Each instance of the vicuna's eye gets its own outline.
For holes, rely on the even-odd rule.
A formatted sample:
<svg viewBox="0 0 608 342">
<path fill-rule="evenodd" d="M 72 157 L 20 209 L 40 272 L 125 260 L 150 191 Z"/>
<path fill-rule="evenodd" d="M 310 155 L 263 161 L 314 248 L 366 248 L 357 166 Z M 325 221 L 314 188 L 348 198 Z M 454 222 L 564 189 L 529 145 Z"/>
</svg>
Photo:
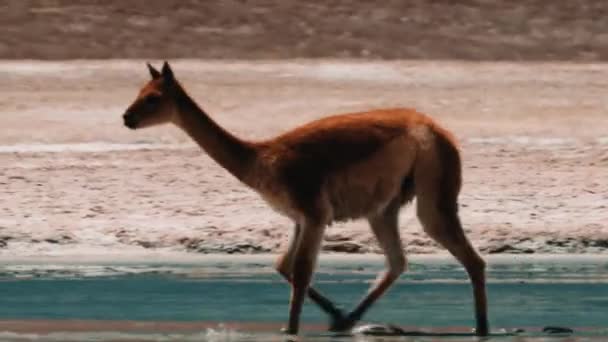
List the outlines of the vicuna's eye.
<svg viewBox="0 0 608 342">
<path fill-rule="evenodd" d="M 160 97 L 155 95 L 146 96 L 144 100 L 147 105 L 155 105 L 159 103 L 160 101 Z"/>
</svg>

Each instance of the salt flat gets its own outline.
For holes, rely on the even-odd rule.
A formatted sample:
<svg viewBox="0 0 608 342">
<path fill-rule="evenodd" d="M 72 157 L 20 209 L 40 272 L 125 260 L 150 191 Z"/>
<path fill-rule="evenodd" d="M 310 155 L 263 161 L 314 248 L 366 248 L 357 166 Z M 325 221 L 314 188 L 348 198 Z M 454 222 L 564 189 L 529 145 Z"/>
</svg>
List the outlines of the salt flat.
<svg viewBox="0 0 608 342">
<path fill-rule="evenodd" d="M 242 137 L 252 139 L 270 137 L 291 127 L 328 114 L 397 106 L 413 107 L 430 115 L 456 134 L 460 142 L 464 161 L 464 186 L 461 198 L 462 223 L 476 246 L 484 253 L 600 253 L 608 251 L 608 131 L 608 65 L 553 63 L 369 62 L 334 60 L 242 61 L 213 61 L 179 60 L 171 62 L 178 77 L 193 96 L 220 124 Z M 240 184 L 195 146 L 183 132 L 169 126 L 132 132 L 122 126 L 121 115 L 149 75 L 142 60 L 116 60 L 108 61 L 0 61 L 0 186 L 0 256 L 127 254 L 142 251 L 225 253 L 274 253 L 285 246 L 292 224 L 272 211 L 253 192 Z M 363 220 L 329 227 L 324 245 L 325 251 L 378 252 L 378 247 Z M 410 207 L 401 214 L 402 237 L 409 253 L 436 253 L 441 250 L 424 235 Z"/>
</svg>

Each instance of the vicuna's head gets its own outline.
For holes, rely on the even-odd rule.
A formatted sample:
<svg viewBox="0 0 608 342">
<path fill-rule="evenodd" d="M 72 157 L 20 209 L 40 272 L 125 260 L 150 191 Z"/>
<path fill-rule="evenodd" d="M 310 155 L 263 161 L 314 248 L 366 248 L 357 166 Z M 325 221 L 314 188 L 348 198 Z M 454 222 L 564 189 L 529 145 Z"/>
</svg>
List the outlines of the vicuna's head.
<svg viewBox="0 0 608 342">
<path fill-rule="evenodd" d="M 128 107 L 123 116 L 125 126 L 132 129 L 148 127 L 165 123 L 171 122 L 174 118 L 176 114 L 176 106 L 174 97 L 177 84 L 172 71 L 168 63 L 165 61 L 160 72 L 148 63 L 147 66 L 151 75 L 151 79 L 140 91 L 133 103 Z"/>
</svg>

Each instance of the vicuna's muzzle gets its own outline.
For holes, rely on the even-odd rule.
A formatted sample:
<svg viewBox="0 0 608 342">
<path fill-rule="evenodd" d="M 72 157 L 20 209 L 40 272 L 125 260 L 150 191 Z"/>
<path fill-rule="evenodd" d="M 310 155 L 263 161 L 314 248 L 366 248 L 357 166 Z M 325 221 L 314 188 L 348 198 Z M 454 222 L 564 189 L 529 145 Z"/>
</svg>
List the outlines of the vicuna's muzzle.
<svg viewBox="0 0 608 342">
<path fill-rule="evenodd" d="M 137 125 L 137 120 L 135 116 L 131 113 L 127 112 L 124 115 L 123 113 L 124 125 L 127 127 L 131 129 L 135 129 Z"/>
</svg>

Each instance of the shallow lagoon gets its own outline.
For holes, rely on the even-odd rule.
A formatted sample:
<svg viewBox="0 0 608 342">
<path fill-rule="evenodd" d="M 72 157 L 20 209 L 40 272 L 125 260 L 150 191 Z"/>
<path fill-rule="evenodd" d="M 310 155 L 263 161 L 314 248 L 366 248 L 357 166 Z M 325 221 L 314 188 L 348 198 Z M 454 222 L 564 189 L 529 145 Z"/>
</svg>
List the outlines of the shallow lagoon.
<svg viewBox="0 0 608 342">
<path fill-rule="evenodd" d="M 76 264 L 69 258 L 56 258 L 21 260 L 7 260 L 0 269 L 0 330 L 2 339 L 21 340 L 43 339 L 50 340 L 256 340 L 263 341 L 281 339 L 276 333 L 286 319 L 289 288 L 271 268 L 273 256 L 190 256 L 185 258 L 147 257 L 129 260 L 80 259 Z M 608 256 L 501 256 L 488 258 L 488 290 L 492 330 L 523 328 L 532 333 L 524 334 L 526 340 L 547 338 L 534 336 L 536 331 L 545 326 L 563 326 L 575 329 L 575 340 L 599 339 L 608 337 Z M 474 325 L 471 292 L 464 270 L 449 257 L 411 256 L 409 270 L 366 316 L 365 323 L 390 323 L 416 329 L 466 332 Z M 380 256 L 326 256 L 320 260 L 315 286 L 347 310 L 362 296 L 384 264 Z M 331 337 L 323 332 L 326 318 L 314 305 L 306 304 L 303 314 L 303 335 L 312 340 L 372 339 L 370 337 Z M 421 340 L 401 337 L 398 341 Z"/>
</svg>

